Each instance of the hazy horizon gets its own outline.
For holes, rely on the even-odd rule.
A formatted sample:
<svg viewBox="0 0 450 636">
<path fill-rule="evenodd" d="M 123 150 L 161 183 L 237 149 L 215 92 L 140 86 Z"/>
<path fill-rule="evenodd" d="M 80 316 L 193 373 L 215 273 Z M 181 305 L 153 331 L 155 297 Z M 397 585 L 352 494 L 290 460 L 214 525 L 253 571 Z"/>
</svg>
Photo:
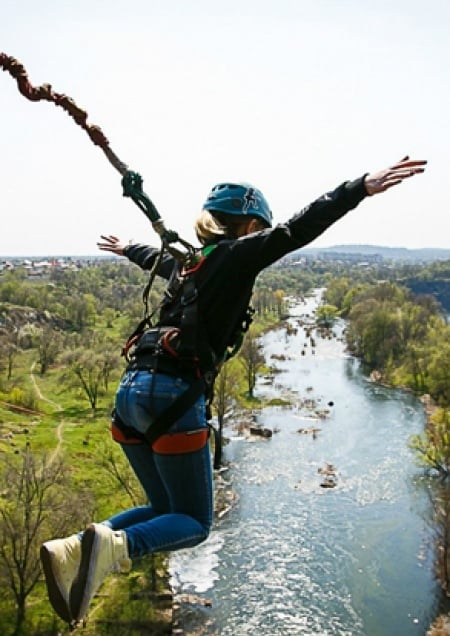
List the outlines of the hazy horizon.
<svg viewBox="0 0 450 636">
<path fill-rule="evenodd" d="M 365 250 L 377 249 L 383 251 L 387 251 L 404 250 L 412 252 L 448 252 L 450 257 L 450 248 L 431 247 L 411 248 L 403 246 L 391 246 L 371 244 L 347 243 L 349 244 L 323 245 L 318 246 L 313 244 L 297 249 L 298 252 L 312 250 L 316 251 L 337 250 L 349 248 L 361 248 Z M 30 254 L 20 253 L 8 255 L 0 254 L 0 261 L 19 258 L 28 259 L 49 259 L 68 258 L 72 259 L 81 258 L 106 259 L 125 258 L 102 252 L 82 253 L 48 253 L 36 253 Z"/>
</svg>

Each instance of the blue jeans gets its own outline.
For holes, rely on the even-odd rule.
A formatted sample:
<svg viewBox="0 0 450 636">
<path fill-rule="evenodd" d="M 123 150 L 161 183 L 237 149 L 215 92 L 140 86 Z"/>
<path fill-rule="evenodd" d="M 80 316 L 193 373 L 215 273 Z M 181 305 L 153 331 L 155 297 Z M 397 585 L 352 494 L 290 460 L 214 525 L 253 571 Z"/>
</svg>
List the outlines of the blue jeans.
<svg viewBox="0 0 450 636">
<path fill-rule="evenodd" d="M 171 551 L 194 546 L 206 539 L 211 529 L 213 517 L 213 482 L 209 444 L 195 451 L 179 454 L 161 454 L 154 452 L 147 442 L 140 444 L 120 444 L 149 500 L 149 505 L 136 507 L 115 515 L 106 522 L 113 530 L 126 530 L 130 557 L 163 551 Z M 155 415 L 167 408 L 189 385 L 179 378 L 143 371 L 130 371 L 125 374 L 120 383 L 116 396 L 116 411 L 123 422 L 141 432 L 146 431 Z M 207 428 L 205 409 L 205 399 L 203 395 L 170 429 L 170 434 Z"/>
</svg>

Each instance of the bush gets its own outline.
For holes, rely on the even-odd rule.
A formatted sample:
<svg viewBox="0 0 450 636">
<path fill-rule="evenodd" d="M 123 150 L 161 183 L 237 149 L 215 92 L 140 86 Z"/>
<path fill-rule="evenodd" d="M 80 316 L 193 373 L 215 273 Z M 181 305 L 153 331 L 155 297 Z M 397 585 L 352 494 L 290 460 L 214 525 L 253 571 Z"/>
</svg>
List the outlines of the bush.
<svg viewBox="0 0 450 636">
<path fill-rule="evenodd" d="M 10 392 L 5 395 L 5 401 L 13 405 L 33 410 L 37 410 L 38 405 L 38 401 L 36 397 L 33 392 L 26 390 L 22 389 L 19 387 L 14 387 Z"/>
</svg>

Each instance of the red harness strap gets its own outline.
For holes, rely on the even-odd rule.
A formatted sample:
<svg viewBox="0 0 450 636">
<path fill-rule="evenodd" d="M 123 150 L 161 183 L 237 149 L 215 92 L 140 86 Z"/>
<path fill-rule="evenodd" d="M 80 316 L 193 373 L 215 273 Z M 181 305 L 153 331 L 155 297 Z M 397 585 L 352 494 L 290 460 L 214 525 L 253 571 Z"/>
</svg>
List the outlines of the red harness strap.
<svg viewBox="0 0 450 636">
<path fill-rule="evenodd" d="M 182 454 L 196 451 L 202 449 L 207 443 L 209 435 L 209 429 L 201 429 L 192 431 L 169 434 L 163 434 L 153 443 L 152 447 L 153 451 L 159 454 Z"/>
<path fill-rule="evenodd" d="M 208 441 L 209 435 L 209 429 L 201 429 L 197 430 L 170 434 L 162 434 L 152 445 L 152 449 L 155 453 L 162 454 L 183 454 L 192 452 L 202 449 Z M 142 444 L 146 441 L 138 438 L 127 438 L 117 426 L 112 423 L 111 431 L 114 441 L 124 444 Z"/>
<path fill-rule="evenodd" d="M 126 437 L 120 428 L 113 423 L 111 425 L 111 432 L 113 440 L 119 443 L 124 444 L 129 444 L 133 445 L 138 444 L 144 444 L 145 440 L 138 438 Z"/>
</svg>

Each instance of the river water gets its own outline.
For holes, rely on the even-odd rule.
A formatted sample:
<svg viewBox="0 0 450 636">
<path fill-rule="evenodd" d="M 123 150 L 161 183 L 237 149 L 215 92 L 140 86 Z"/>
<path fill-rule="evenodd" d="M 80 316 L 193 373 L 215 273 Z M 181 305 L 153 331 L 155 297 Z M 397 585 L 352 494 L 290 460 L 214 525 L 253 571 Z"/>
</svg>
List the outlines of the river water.
<svg viewBox="0 0 450 636">
<path fill-rule="evenodd" d="M 310 317 L 319 298 L 315 296 L 293 308 L 289 322 L 297 331 L 288 335 L 285 329 L 271 331 L 262 340 L 268 365 L 276 365 L 278 371 L 269 382 L 261 379 L 255 394 L 266 397 L 283 396 L 290 401 L 290 407 L 268 407 L 258 414 L 258 423 L 276 431 L 271 439 L 241 437 L 232 429 L 227 431 L 231 439 L 224 452 L 230 468 L 223 474 L 239 497 L 233 509 L 217 523 L 208 541 L 197 548 L 172 554 L 170 564 L 174 589 L 179 593 L 192 593 L 212 606 L 193 605 L 183 619 L 185 633 L 227 636 L 327 635 L 352 636 L 404 636 L 424 634 L 438 612 L 442 595 L 433 575 L 433 553 L 426 488 L 406 442 L 411 434 L 422 431 L 425 418 L 420 403 L 410 393 L 388 389 L 367 381 L 355 360 L 346 355 L 341 338 L 323 339 L 314 334 L 314 349 L 301 324 Z M 335 488 L 320 487 L 324 477 L 319 471 L 328 464 L 333 464 Z M 320 429 L 302 435 L 299 430 Z"/>
</svg>

